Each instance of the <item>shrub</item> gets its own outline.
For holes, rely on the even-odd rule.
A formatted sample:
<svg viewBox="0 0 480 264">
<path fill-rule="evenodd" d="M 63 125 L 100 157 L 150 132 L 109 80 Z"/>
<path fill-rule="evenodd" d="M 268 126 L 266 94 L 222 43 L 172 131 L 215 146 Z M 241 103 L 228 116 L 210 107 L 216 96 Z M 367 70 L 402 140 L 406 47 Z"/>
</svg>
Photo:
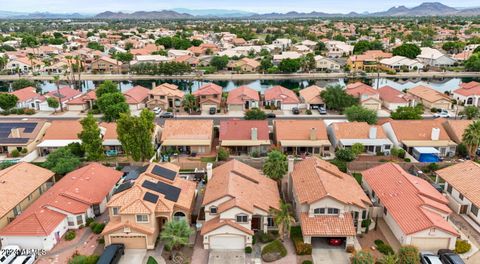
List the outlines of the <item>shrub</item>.
<svg viewBox="0 0 480 264">
<path fill-rule="evenodd" d="M 149 257 L 147 261 L 147 264 L 158 264 L 158 263 L 155 259 L 154 257 L 150 256 Z"/>
<path fill-rule="evenodd" d="M 99 256 L 95 255 L 86 256 L 82 255 L 74 255 L 68 262 L 68 264 L 95 264 L 98 262 Z"/>
<path fill-rule="evenodd" d="M 311 244 L 307 244 L 303 242 L 303 238 L 301 228 L 300 226 L 292 226 L 290 232 L 290 236 L 294 244 L 296 254 L 299 255 L 311 255 L 312 249 L 312 248 Z"/>
<path fill-rule="evenodd" d="M 409 158 L 404 158 L 404 161 L 407 162 L 411 162 L 411 159 Z"/>
<path fill-rule="evenodd" d="M 352 173 L 352 176 L 355 178 L 359 185 L 363 184 L 362 183 L 362 174 L 360 173 L 354 172 L 356 173 Z"/>
<path fill-rule="evenodd" d="M 105 240 L 104 237 L 101 237 L 97 239 L 97 242 L 100 244 L 105 244 Z"/>
<path fill-rule="evenodd" d="M 308 115 L 312 115 L 312 111 L 309 109 L 308 109 L 304 112 Z"/>
<path fill-rule="evenodd" d="M 94 221 L 91 221 L 88 225 L 92 230 L 93 231 L 95 227 L 98 223 Z M 87 218 L 87 222 L 88 224 L 88 220 Z"/>
<path fill-rule="evenodd" d="M 92 230 L 95 234 L 100 234 L 103 230 L 105 226 L 105 224 L 103 223 L 99 223 L 97 224 L 96 224 Z"/>
<path fill-rule="evenodd" d="M 274 241 L 276 237 L 271 233 L 265 233 L 261 232 L 256 236 L 258 236 L 258 240 L 263 243 L 268 243 Z"/>
<path fill-rule="evenodd" d="M 173 112 L 173 109 L 171 108 L 167 108 L 167 112 Z"/>
<path fill-rule="evenodd" d="M 248 254 L 252 253 L 252 247 L 248 246 L 245 248 L 245 253 Z"/>
<path fill-rule="evenodd" d="M 74 230 L 71 230 L 67 231 L 64 238 L 66 241 L 70 241 L 74 239 L 75 239 L 76 235 L 75 231 Z"/>
<path fill-rule="evenodd" d="M 471 244 L 466 240 L 462 240 L 458 239 L 456 242 L 455 248 L 455 252 L 458 254 L 462 254 L 467 252 L 470 251 L 471 247 Z"/>
<path fill-rule="evenodd" d="M 344 161 L 338 159 L 334 159 L 329 162 L 336 166 L 337 166 L 337 168 L 341 171 L 345 173 L 347 172 L 347 163 Z"/>
<path fill-rule="evenodd" d="M 368 252 L 364 251 L 360 251 L 356 253 L 355 254 L 352 258 L 351 263 L 354 264 L 374 264 L 375 262 L 375 260 L 372 254 Z"/>
<path fill-rule="evenodd" d="M 349 253 L 354 253 L 355 251 L 355 247 L 352 245 L 348 245 L 346 248 L 346 252 Z"/>
<path fill-rule="evenodd" d="M 395 254 L 395 253 L 390 245 L 383 243 L 379 245 L 377 245 L 377 247 L 378 251 L 385 255 L 391 255 Z"/>
<path fill-rule="evenodd" d="M 21 152 L 22 154 L 26 154 L 28 151 L 26 148 L 22 148 Z"/>
<path fill-rule="evenodd" d="M 374 240 L 374 244 L 377 246 L 385 244 L 384 243 L 384 241 L 379 239 L 375 239 L 377 240 Z M 363 227 L 363 222 L 362 225 Z"/>
<path fill-rule="evenodd" d="M 363 153 L 365 148 L 363 144 L 359 143 L 356 143 L 352 145 L 351 149 L 354 154 L 354 155 L 358 155 L 362 153 Z"/>
<path fill-rule="evenodd" d="M 89 226 L 90 228 L 90 224 L 96 220 L 93 218 L 87 218 L 86 221 L 86 226 Z"/>
<path fill-rule="evenodd" d="M 263 248 L 261 253 L 262 255 L 262 259 L 267 260 L 265 261 L 270 260 L 265 258 L 265 255 L 269 255 L 270 254 L 274 255 L 279 254 L 280 257 L 284 257 L 287 255 L 287 251 L 285 247 L 281 241 L 279 240 L 275 240 L 271 242 L 264 247 Z M 278 257 L 277 259 L 273 259 L 275 260 L 279 259 Z"/>
<path fill-rule="evenodd" d="M 355 160 L 356 156 L 354 152 L 350 149 L 343 148 L 338 150 L 337 150 L 335 154 L 336 154 L 337 159 L 348 162 Z"/>
<path fill-rule="evenodd" d="M 11 156 L 15 158 L 20 156 L 20 152 L 16 149 L 14 149 L 10 154 Z"/>
<path fill-rule="evenodd" d="M 28 115 L 32 115 L 35 114 L 35 110 L 33 109 L 25 108 L 24 110 L 24 114 Z"/>
<path fill-rule="evenodd" d="M 304 264 L 313 264 L 313 262 L 309 260 L 305 260 L 301 263 Z"/>
<path fill-rule="evenodd" d="M 418 248 L 414 246 L 408 245 L 404 246 L 403 246 L 399 249 L 398 256 L 398 264 L 416 264 L 420 263 L 419 254 Z"/>
<path fill-rule="evenodd" d="M 229 153 L 227 149 L 220 147 L 222 148 L 219 148 L 217 156 L 219 161 L 224 161 L 228 159 L 229 157 Z"/>
</svg>

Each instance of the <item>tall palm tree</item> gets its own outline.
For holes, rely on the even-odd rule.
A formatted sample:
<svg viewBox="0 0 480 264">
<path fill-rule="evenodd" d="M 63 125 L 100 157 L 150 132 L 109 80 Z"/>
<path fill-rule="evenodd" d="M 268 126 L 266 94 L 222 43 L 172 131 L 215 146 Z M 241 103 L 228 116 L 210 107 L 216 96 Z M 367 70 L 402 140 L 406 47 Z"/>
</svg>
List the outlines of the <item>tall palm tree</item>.
<svg viewBox="0 0 480 264">
<path fill-rule="evenodd" d="M 291 227 L 295 222 L 295 220 L 290 211 L 291 211 L 291 205 L 282 201 L 280 201 L 280 205 L 279 210 L 272 209 L 271 214 L 273 215 L 274 221 L 275 223 L 278 228 L 280 236 L 282 241 L 284 240 L 285 236 L 290 237 L 290 231 Z"/>
<path fill-rule="evenodd" d="M 183 106 L 189 110 L 189 113 L 191 113 L 192 109 L 196 104 L 196 99 L 194 95 L 192 94 L 186 94 L 183 99 Z"/>
<path fill-rule="evenodd" d="M 182 246 L 188 245 L 190 235 L 194 232 L 193 231 L 185 220 L 172 220 L 167 222 L 164 226 L 162 231 L 160 235 L 160 239 L 165 242 L 166 247 L 170 250 L 172 259 L 175 256 L 174 251 L 178 249 Z"/>
<path fill-rule="evenodd" d="M 35 68 L 34 59 L 34 57 L 35 59 L 34 54 L 30 53 L 28 54 L 28 58 L 31 64 L 32 69 L 32 73 L 33 75 Z"/>
<path fill-rule="evenodd" d="M 276 180 L 279 185 L 279 187 L 281 187 L 280 183 L 283 177 L 287 172 L 288 167 L 287 162 L 286 156 L 282 153 L 276 150 L 272 150 L 274 151 L 269 152 L 267 158 L 267 159 L 263 166 L 263 173 L 271 179 Z"/>
<path fill-rule="evenodd" d="M 78 79 L 77 79 L 79 83 L 80 84 L 82 83 L 81 82 L 81 74 L 83 70 L 83 63 L 82 58 L 78 55 L 77 54 L 74 58 L 76 62 L 76 68 L 78 75 Z M 81 89 L 81 86 L 82 85 L 79 85 L 78 88 Z"/>
<path fill-rule="evenodd" d="M 474 123 L 470 124 L 464 132 L 463 137 L 463 142 L 467 147 L 469 151 L 470 156 L 476 158 L 476 151 L 480 145 L 480 121 L 475 121 Z"/>
<path fill-rule="evenodd" d="M 58 99 L 61 111 L 62 112 L 63 112 L 62 97 L 61 99 L 60 88 L 60 77 L 57 75 L 53 77 L 53 79 L 57 89 Z"/>
</svg>

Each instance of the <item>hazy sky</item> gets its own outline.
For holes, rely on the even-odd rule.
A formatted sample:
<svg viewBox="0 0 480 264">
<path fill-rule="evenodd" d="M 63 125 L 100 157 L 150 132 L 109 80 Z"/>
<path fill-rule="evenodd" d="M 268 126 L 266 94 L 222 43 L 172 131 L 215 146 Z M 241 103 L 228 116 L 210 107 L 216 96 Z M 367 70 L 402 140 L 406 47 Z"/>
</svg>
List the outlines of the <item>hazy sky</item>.
<svg viewBox="0 0 480 264">
<path fill-rule="evenodd" d="M 222 9 L 234 9 L 264 13 L 270 12 L 303 11 L 343 12 L 344 13 L 352 11 L 361 12 L 369 12 L 382 11 L 393 6 L 402 5 L 409 7 L 415 6 L 428 0 L 423 1 L 407 0 L 293 0 L 203 0 L 100 0 L 11 0 L 0 0 L 0 10 L 4 11 L 41 12 L 68 12 L 97 13 L 105 11 L 120 11 L 157 10 L 177 8 L 202 9 L 209 9 L 213 8 Z M 441 2 L 447 5 L 455 7 L 463 7 L 480 6 L 480 0 L 445 0 Z"/>
</svg>

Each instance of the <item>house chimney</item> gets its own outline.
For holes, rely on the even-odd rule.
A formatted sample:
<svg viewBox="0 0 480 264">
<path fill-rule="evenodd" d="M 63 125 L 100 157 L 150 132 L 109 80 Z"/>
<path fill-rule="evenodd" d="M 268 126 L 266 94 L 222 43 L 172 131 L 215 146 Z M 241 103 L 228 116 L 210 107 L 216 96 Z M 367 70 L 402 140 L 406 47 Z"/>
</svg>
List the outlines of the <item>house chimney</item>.
<svg viewBox="0 0 480 264">
<path fill-rule="evenodd" d="M 156 86 L 156 83 L 154 82 L 152 82 L 152 88 L 153 90 Z"/>
<path fill-rule="evenodd" d="M 207 163 L 206 169 L 207 171 L 207 179 L 209 182 L 212 177 L 213 175 L 213 164 L 211 163 Z"/>
<path fill-rule="evenodd" d="M 288 157 L 288 174 L 292 173 L 294 168 L 294 159 L 295 161 L 294 157 Z"/>
<path fill-rule="evenodd" d="M 251 140 L 253 141 L 257 141 L 258 139 L 258 132 L 257 128 L 251 128 Z"/>
<path fill-rule="evenodd" d="M 317 140 L 317 133 L 316 128 L 311 128 L 310 133 L 310 140 L 315 141 L 313 140 Z"/>
<path fill-rule="evenodd" d="M 431 136 L 431 140 L 435 140 L 433 141 L 439 140 L 440 132 L 440 128 L 432 128 Z"/>
<path fill-rule="evenodd" d="M 11 129 L 10 138 L 20 138 L 20 129 L 18 128 L 13 128 Z"/>
<path fill-rule="evenodd" d="M 377 127 L 373 126 L 371 128 L 370 126 L 369 135 L 369 139 L 376 139 L 377 137 Z"/>
</svg>

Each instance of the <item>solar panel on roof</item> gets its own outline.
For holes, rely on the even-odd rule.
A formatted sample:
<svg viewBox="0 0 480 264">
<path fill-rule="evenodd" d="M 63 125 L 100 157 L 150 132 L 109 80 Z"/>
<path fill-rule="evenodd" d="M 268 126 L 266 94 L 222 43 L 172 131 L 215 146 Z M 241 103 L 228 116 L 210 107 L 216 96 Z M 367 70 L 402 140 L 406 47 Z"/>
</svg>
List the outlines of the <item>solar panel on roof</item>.
<svg viewBox="0 0 480 264">
<path fill-rule="evenodd" d="M 143 200 L 156 204 L 158 200 L 159 196 L 155 194 L 148 192 L 146 192 L 143 198 Z"/>
<path fill-rule="evenodd" d="M 142 187 L 144 187 L 153 191 L 163 194 L 165 198 L 171 201 L 176 202 L 178 199 L 181 191 L 182 190 L 174 186 L 161 182 L 157 182 L 157 183 L 146 180 L 142 185 Z"/>
<path fill-rule="evenodd" d="M 173 171 L 157 165 L 156 164 L 152 170 L 152 173 L 156 175 L 167 179 L 172 181 L 174 180 L 177 173 L 178 172 Z"/>
<path fill-rule="evenodd" d="M 0 144 L 23 144 L 28 142 L 30 140 L 27 138 L 0 138 Z"/>
<path fill-rule="evenodd" d="M 133 186 L 133 182 L 126 182 L 124 183 L 123 183 L 117 187 L 114 193 L 115 194 L 122 192 L 129 189 Z"/>
</svg>

